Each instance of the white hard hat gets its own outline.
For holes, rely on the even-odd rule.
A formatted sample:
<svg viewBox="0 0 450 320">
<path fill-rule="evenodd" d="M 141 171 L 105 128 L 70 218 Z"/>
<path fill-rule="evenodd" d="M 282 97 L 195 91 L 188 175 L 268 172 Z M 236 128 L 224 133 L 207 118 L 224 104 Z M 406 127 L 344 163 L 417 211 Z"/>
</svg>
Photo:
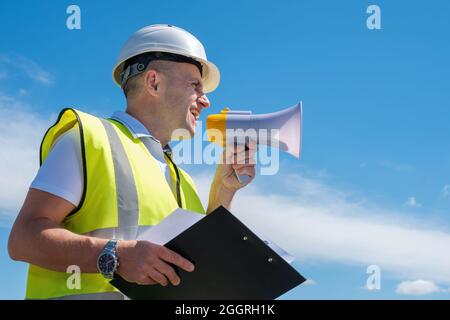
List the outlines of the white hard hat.
<svg viewBox="0 0 450 320">
<path fill-rule="evenodd" d="M 206 94 L 216 89 L 220 81 L 220 73 L 218 69 L 214 64 L 207 60 L 206 54 L 203 46 L 197 38 L 185 30 L 172 25 L 162 24 L 146 26 L 139 30 L 132 35 L 121 49 L 120 54 L 112 74 L 114 82 L 121 87 L 124 82 L 130 77 L 134 75 L 131 69 L 123 70 L 126 61 L 143 53 L 158 52 L 163 52 L 189 58 L 195 63 L 200 63 L 201 67 L 203 84 L 203 90 Z M 137 72 L 143 71 L 141 66 L 137 66 Z M 122 77 L 126 70 L 126 74 Z"/>
</svg>

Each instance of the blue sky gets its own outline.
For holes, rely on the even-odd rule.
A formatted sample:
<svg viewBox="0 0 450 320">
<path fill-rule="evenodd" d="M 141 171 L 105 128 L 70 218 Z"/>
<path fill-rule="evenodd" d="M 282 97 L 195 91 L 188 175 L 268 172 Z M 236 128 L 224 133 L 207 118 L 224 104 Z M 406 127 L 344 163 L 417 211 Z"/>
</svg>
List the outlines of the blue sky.
<svg viewBox="0 0 450 320">
<path fill-rule="evenodd" d="M 170 23 L 189 30 L 203 42 L 209 58 L 220 68 L 222 77 L 220 87 L 208 96 L 213 105 L 205 113 L 215 113 L 225 106 L 261 113 L 272 112 L 303 100 L 303 148 L 300 162 L 289 155 L 281 155 L 281 168 L 276 176 L 258 176 L 253 184 L 239 193 L 232 211 L 253 228 L 259 229 L 296 256 L 295 267 L 312 281 L 293 290 L 282 297 L 292 299 L 399 299 L 422 298 L 448 299 L 450 295 L 450 258 L 448 252 L 450 241 L 450 82 L 448 78 L 450 71 L 450 2 L 441 0 L 426 4 L 421 1 L 318 1 L 133 1 L 133 5 L 120 1 L 40 1 L 1 1 L 0 12 L 2 45 L 0 49 L 0 112 L 4 121 L 0 126 L 0 141 L 2 145 L 0 194 L 0 299 L 22 299 L 27 265 L 10 261 L 6 252 L 6 242 L 11 224 L 20 207 L 29 184 L 36 173 L 38 161 L 37 152 L 40 139 L 61 108 L 71 106 L 106 117 L 115 110 L 124 108 L 125 101 L 121 92 L 111 81 L 110 74 L 120 48 L 131 33 L 143 26 L 158 23 Z M 183 167 L 192 173 L 205 199 L 213 168 L 195 165 Z M 367 278 L 366 267 L 372 264 L 381 266 L 381 290 L 368 291 L 365 287 Z M 371 3 L 381 7 L 381 31 L 366 28 L 367 8 Z M 81 7 L 81 30 L 68 30 L 66 9 L 71 3 Z"/>
</svg>

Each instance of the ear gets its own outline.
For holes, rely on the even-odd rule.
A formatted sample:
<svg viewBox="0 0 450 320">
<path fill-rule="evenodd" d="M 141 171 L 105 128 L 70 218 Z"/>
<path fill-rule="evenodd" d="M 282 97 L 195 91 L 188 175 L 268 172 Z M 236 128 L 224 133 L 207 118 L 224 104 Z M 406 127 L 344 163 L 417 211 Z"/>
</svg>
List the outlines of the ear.
<svg viewBox="0 0 450 320">
<path fill-rule="evenodd" d="M 145 88 L 150 95 L 155 96 L 159 95 L 161 90 L 160 86 L 161 82 L 161 74 L 159 74 L 156 70 L 152 69 L 145 71 L 144 78 L 144 82 Z"/>
</svg>

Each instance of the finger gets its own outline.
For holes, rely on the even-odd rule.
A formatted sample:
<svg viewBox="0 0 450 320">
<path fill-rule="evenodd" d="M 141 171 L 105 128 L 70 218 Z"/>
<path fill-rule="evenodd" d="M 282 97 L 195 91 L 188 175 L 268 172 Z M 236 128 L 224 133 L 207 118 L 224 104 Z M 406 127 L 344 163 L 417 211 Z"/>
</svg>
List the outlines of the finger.
<svg viewBox="0 0 450 320">
<path fill-rule="evenodd" d="M 255 153 L 254 152 L 248 153 L 250 152 L 246 152 L 244 153 L 240 153 L 236 155 L 236 161 L 234 161 L 234 163 L 239 164 L 256 164 L 255 155 Z"/>
<path fill-rule="evenodd" d="M 152 278 L 148 276 L 147 279 L 148 277 L 148 283 L 146 284 L 150 285 L 154 285 L 158 283 L 157 281 L 156 281 Z"/>
<path fill-rule="evenodd" d="M 251 177 L 252 180 L 255 175 L 255 170 L 254 166 L 246 166 L 239 169 L 236 169 L 236 173 L 239 175 L 247 175 Z"/>
<path fill-rule="evenodd" d="M 256 163 L 255 156 L 256 153 L 253 151 L 250 152 L 248 151 L 244 152 L 242 152 L 235 154 L 227 156 L 224 162 L 226 164 L 254 164 Z"/>
<path fill-rule="evenodd" d="M 233 159 L 235 155 L 235 153 L 230 149 L 225 149 L 222 155 L 222 163 L 225 164 L 229 164 L 233 163 Z"/>
<path fill-rule="evenodd" d="M 155 280 L 148 276 L 144 276 L 135 283 L 138 283 L 140 285 L 153 285 L 158 283 Z"/>
<path fill-rule="evenodd" d="M 258 145 L 255 140 L 247 140 L 244 144 L 243 142 L 235 143 L 228 143 L 225 147 L 225 151 L 230 154 L 234 154 L 245 151 L 257 151 Z"/>
<path fill-rule="evenodd" d="M 163 262 L 164 261 L 161 261 L 155 265 L 155 269 L 168 278 L 171 283 L 175 286 L 179 285 L 180 281 L 181 282 L 180 278 L 176 273 L 174 269 L 169 265 L 168 264 Z"/>
<path fill-rule="evenodd" d="M 166 286 L 168 283 L 168 281 L 166 277 L 158 271 L 157 270 L 152 268 L 149 272 L 148 276 L 152 279 L 158 283 L 163 286 Z"/>
<path fill-rule="evenodd" d="M 234 172 L 236 179 L 237 179 L 240 186 L 245 186 L 247 185 L 254 179 L 255 175 L 255 171 L 254 167 L 250 165 L 251 166 L 246 166 L 238 168 L 240 169 L 235 169 Z"/>
<path fill-rule="evenodd" d="M 248 167 L 253 168 L 256 166 L 253 164 L 233 164 L 232 167 L 234 170 L 241 170 L 243 168 Z"/>
<path fill-rule="evenodd" d="M 235 154 L 223 155 L 222 164 L 256 164 L 256 158 L 255 160 L 256 151 L 245 151 L 247 152 L 242 152 Z"/>
<path fill-rule="evenodd" d="M 160 253 L 160 258 L 167 262 L 171 263 L 181 268 L 186 271 L 191 272 L 194 270 L 194 265 L 189 261 L 177 253 L 165 247 L 161 247 L 163 248 Z"/>
<path fill-rule="evenodd" d="M 250 158 L 254 157 L 257 152 L 257 149 L 253 148 L 248 148 L 242 149 L 242 148 L 238 150 L 233 154 L 239 158 L 243 157 Z"/>
<path fill-rule="evenodd" d="M 225 147 L 224 154 L 227 159 L 231 158 L 237 154 L 245 151 L 245 145 L 243 144 L 240 144 L 236 145 L 228 145 Z"/>
<path fill-rule="evenodd" d="M 246 151 L 246 154 L 250 155 L 248 156 L 250 157 L 254 157 L 257 153 L 257 149 L 250 149 Z"/>
<path fill-rule="evenodd" d="M 234 153 L 245 151 L 256 151 L 258 147 L 258 144 L 253 140 L 248 140 L 244 143 L 238 143 L 233 146 L 232 149 Z"/>
<path fill-rule="evenodd" d="M 253 140 L 249 140 L 246 145 L 248 149 L 253 150 L 255 150 L 256 151 L 258 147 L 258 146 L 257 142 Z"/>
<path fill-rule="evenodd" d="M 239 143 L 235 144 L 227 144 L 224 149 L 224 161 L 226 157 L 227 160 L 228 159 L 239 153 L 244 152 L 249 149 L 246 144 L 242 143 Z"/>
</svg>

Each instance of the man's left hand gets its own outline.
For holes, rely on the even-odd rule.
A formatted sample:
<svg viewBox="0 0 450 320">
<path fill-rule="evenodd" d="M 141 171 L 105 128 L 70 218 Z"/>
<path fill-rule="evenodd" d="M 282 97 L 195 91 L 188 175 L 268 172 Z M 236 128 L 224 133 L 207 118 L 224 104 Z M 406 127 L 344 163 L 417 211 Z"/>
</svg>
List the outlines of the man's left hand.
<svg viewBox="0 0 450 320">
<path fill-rule="evenodd" d="M 228 209 L 230 208 L 232 200 L 236 191 L 242 188 L 252 182 L 256 174 L 254 157 L 257 150 L 257 146 L 255 142 L 251 140 L 245 145 L 227 145 L 222 156 L 222 163 L 217 165 L 216 173 L 211 188 L 207 213 L 211 212 L 216 208 L 221 205 Z M 237 175 L 247 175 L 248 177 L 242 184 L 237 177 Z"/>
</svg>

